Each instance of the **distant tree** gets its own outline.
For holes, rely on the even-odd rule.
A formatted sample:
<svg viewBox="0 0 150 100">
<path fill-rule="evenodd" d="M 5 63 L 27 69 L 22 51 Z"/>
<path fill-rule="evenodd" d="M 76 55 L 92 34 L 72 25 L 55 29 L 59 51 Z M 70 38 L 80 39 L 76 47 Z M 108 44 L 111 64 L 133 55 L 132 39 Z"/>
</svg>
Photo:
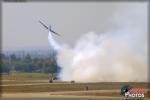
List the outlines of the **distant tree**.
<svg viewBox="0 0 150 100">
<path fill-rule="evenodd" d="M 53 59 L 52 61 L 51 56 L 49 57 L 44 57 L 46 58 L 38 56 L 33 57 L 29 54 L 27 54 L 23 56 L 18 56 L 14 54 L 8 55 L 7 56 L 3 54 L 0 54 L 0 58 L 1 56 L 2 60 L 0 60 L 0 72 L 8 72 L 8 73 L 12 70 L 14 70 L 20 72 L 38 72 L 51 73 L 53 77 L 54 72 L 55 73 L 59 73 L 61 69 L 60 68 L 57 64 L 55 57 L 55 55 L 52 55 Z"/>
<path fill-rule="evenodd" d="M 6 58 L 5 54 L 1 53 L 0 54 L 0 60 L 2 60 Z"/>
<path fill-rule="evenodd" d="M 28 53 L 25 57 L 25 59 L 24 59 L 26 63 L 32 62 L 30 61 L 32 60 L 30 55 Z"/>
<path fill-rule="evenodd" d="M 10 64 L 6 63 L 7 64 L 2 64 L 1 67 L 1 71 L 6 73 L 10 73 L 11 69 L 11 68 Z"/>
<path fill-rule="evenodd" d="M 16 55 L 15 54 L 11 54 L 13 55 L 10 55 L 11 61 L 16 61 L 17 59 Z"/>
</svg>

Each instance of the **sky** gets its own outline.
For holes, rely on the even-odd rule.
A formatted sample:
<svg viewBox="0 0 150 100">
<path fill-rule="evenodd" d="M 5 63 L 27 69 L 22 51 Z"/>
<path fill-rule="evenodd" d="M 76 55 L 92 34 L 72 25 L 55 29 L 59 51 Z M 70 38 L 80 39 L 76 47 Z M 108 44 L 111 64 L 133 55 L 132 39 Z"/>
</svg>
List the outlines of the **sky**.
<svg viewBox="0 0 150 100">
<path fill-rule="evenodd" d="M 48 37 L 48 32 L 38 23 L 38 19 L 39 20 L 43 21 L 46 25 L 52 25 L 52 29 L 56 31 L 57 33 L 61 34 L 61 37 L 55 36 L 54 36 L 57 41 L 61 44 L 61 43 L 65 43 L 69 44 L 73 46 L 79 38 L 82 35 L 89 32 L 94 32 L 98 34 L 100 33 L 104 33 L 110 31 L 116 30 L 118 27 L 114 25 L 113 18 L 117 11 L 121 12 L 121 10 L 126 9 L 126 6 L 132 5 L 133 7 L 139 5 L 143 5 L 146 3 L 136 2 L 83 2 L 41 2 L 33 3 L 27 2 L 29 3 L 3 3 L 2 6 L 2 49 L 10 49 L 8 50 L 17 49 L 48 49 L 49 47 L 48 40 L 47 35 Z M 145 17 L 146 19 L 146 15 L 142 15 Z"/>
</svg>

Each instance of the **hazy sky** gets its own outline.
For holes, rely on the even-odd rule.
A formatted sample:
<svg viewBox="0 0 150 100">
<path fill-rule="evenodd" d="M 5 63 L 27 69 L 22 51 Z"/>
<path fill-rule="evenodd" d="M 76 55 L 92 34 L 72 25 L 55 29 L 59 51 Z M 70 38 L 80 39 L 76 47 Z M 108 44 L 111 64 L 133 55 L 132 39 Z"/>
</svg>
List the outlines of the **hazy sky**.
<svg viewBox="0 0 150 100">
<path fill-rule="evenodd" d="M 38 20 L 44 21 L 43 22 L 48 25 L 50 24 L 52 25 L 52 29 L 61 34 L 61 37 L 57 37 L 55 36 L 57 40 L 61 43 L 68 43 L 72 46 L 82 34 L 92 31 L 98 33 L 103 33 L 111 30 L 115 30 L 115 28 L 113 24 L 112 18 L 115 12 L 124 9 L 128 5 L 135 5 L 140 3 L 128 2 L 75 2 L 39 2 L 37 3 L 3 3 L 2 16 L 3 21 L 2 22 L 3 27 L 2 28 L 2 48 L 5 49 L 24 49 L 43 48 L 47 49 L 49 46 L 47 37 L 48 33 L 38 22 Z M 142 4 L 141 1 L 140 4 Z"/>
</svg>

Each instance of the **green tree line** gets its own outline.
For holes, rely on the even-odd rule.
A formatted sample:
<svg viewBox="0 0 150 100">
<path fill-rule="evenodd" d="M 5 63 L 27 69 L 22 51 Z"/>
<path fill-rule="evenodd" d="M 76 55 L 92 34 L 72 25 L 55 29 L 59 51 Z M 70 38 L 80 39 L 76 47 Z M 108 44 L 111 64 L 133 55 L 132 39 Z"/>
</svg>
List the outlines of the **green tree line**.
<svg viewBox="0 0 150 100">
<path fill-rule="evenodd" d="M 9 55 L 1 54 L 0 55 L 1 58 L 0 63 L 0 73 L 10 73 L 11 71 L 22 72 L 34 72 L 49 73 L 58 73 L 60 71 L 60 67 L 58 66 L 54 57 L 49 57 L 45 58 L 41 57 L 34 57 L 34 58 L 29 54 L 28 54 L 23 57 L 19 57 L 14 54 Z"/>
</svg>

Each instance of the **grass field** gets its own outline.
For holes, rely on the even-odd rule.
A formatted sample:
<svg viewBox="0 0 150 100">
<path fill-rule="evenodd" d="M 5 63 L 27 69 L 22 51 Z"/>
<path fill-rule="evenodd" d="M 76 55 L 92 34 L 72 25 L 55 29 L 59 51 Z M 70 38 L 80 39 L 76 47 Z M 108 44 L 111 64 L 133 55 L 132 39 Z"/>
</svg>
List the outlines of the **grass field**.
<svg viewBox="0 0 150 100">
<path fill-rule="evenodd" d="M 37 80 L 40 79 L 38 80 L 47 79 L 49 78 L 48 75 L 49 74 L 43 73 L 13 73 L 15 74 L 7 75 L 2 75 L 1 78 L 3 80 L 16 80 L 14 81 L 19 80 Z"/>
<path fill-rule="evenodd" d="M 85 83 L 78 83 L 80 82 L 74 83 L 68 82 L 54 81 L 54 83 L 48 83 L 48 74 L 40 73 L 15 73 L 17 74 L 9 75 L 3 75 L 1 78 L 1 86 L 0 84 L 1 92 L 4 93 L 32 93 L 47 92 L 51 94 L 52 95 L 69 95 L 88 96 L 115 96 L 119 97 L 120 95 L 120 90 L 123 85 L 129 85 L 135 88 L 141 88 L 150 89 L 149 87 L 150 83 L 142 82 L 109 82 Z M 88 86 L 89 91 L 86 91 L 86 86 Z"/>
</svg>

